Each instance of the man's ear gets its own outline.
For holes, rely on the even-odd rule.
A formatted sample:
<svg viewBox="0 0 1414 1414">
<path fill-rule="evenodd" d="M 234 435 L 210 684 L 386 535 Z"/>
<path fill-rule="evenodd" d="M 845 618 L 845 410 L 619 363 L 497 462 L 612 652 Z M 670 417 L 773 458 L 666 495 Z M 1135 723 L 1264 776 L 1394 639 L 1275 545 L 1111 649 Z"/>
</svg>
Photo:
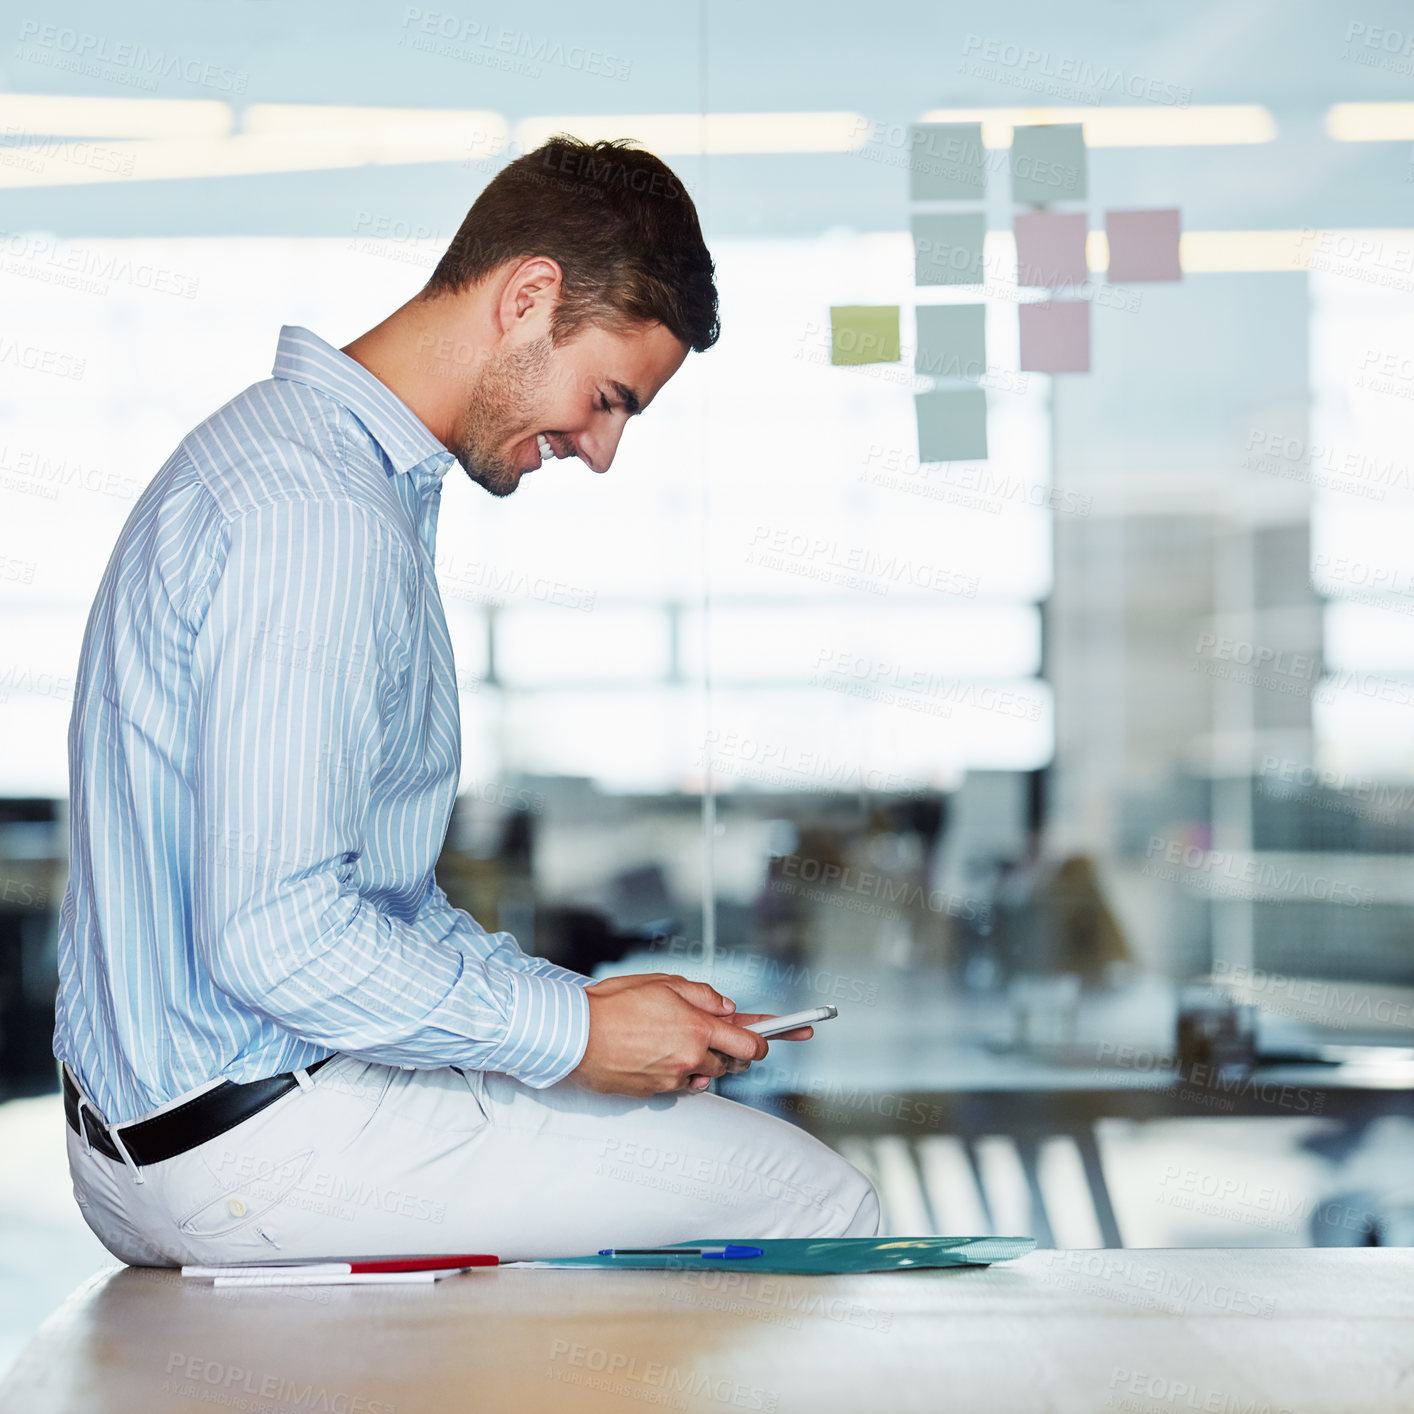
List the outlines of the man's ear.
<svg viewBox="0 0 1414 1414">
<path fill-rule="evenodd" d="M 562 268 L 550 257 L 534 256 L 520 261 L 510 272 L 503 287 L 498 307 L 498 319 L 503 333 L 508 332 L 522 319 L 540 316 L 548 322 L 549 315 L 558 301 L 563 281 Z"/>
</svg>

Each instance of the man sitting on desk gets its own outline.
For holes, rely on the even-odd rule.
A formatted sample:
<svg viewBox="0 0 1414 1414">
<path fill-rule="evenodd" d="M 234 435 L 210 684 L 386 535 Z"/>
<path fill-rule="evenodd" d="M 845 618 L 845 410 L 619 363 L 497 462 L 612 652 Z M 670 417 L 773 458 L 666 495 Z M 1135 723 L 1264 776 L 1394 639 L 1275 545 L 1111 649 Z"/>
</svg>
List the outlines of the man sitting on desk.
<svg viewBox="0 0 1414 1414">
<path fill-rule="evenodd" d="M 481 193 L 424 291 L 341 351 L 301 327 L 283 328 L 273 371 L 190 432 L 138 499 L 104 573 L 85 633 L 70 729 L 71 877 L 61 908 L 55 1053 L 63 1062 L 70 1170 L 85 1219 L 112 1253 L 133 1264 L 225 1263 L 324 1256 L 485 1251 L 511 1259 L 718 1237 L 874 1235 L 879 1211 L 870 1183 L 830 1150 L 787 1123 L 698 1090 L 769 1049 L 712 987 L 659 973 L 591 981 L 530 955 L 451 905 L 433 875 L 460 777 L 459 706 L 453 654 L 432 568 L 442 478 L 454 461 L 493 496 L 507 495 L 548 457 L 574 457 L 605 473 L 629 418 L 645 409 L 686 358 L 718 337 L 713 268 L 691 200 L 666 165 L 638 148 L 558 138 L 507 166 Z"/>
</svg>

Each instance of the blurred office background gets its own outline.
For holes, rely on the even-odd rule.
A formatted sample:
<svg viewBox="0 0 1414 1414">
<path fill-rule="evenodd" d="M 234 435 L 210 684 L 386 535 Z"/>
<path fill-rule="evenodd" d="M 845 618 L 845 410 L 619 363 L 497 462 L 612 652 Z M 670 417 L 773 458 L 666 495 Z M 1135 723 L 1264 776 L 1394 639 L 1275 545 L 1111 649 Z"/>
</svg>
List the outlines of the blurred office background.
<svg viewBox="0 0 1414 1414">
<path fill-rule="evenodd" d="M 452 899 L 531 949 L 588 972 L 665 969 L 710 977 L 744 1004 L 779 1010 L 834 1000 L 841 1017 L 726 1088 L 812 1129 L 878 1178 L 891 1231 L 1025 1232 L 1057 1247 L 1414 1242 L 1414 887 L 1406 861 L 1414 834 L 1414 220 L 1414 20 L 1390 3 L 1003 4 L 973 14 L 924 3 L 772 5 L 415 7 L 391 3 L 156 3 L 123 12 L 66 0 L 57 7 L 6 5 L 0 91 L 0 1367 L 69 1288 L 108 1261 L 71 1202 L 51 1042 L 56 914 L 66 881 L 66 731 L 84 618 L 113 542 L 141 489 L 191 427 L 270 368 L 282 323 L 346 344 L 419 289 L 473 198 L 500 166 L 555 131 L 637 138 L 682 174 L 718 264 L 723 332 L 629 429 L 608 477 L 551 464 L 503 502 L 448 474 L 436 566 L 461 674 L 464 781 L 438 872 Z M 1020 367 L 1015 247 L 1007 155 L 1016 125 L 1084 124 L 1089 242 L 1090 372 L 1050 375 Z M 982 286 L 914 285 L 909 131 L 918 122 L 981 122 L 988 174 Z M 919 460 L 914 311 L 938 303 L 986 304 L 987 460 Z M 1179 209 L 1181 280 L 1124 284 L 1106 279 L 1106 211 Z M 833 365 L 831 307 L 899 306 L 899 362 Z"/>
</svg>

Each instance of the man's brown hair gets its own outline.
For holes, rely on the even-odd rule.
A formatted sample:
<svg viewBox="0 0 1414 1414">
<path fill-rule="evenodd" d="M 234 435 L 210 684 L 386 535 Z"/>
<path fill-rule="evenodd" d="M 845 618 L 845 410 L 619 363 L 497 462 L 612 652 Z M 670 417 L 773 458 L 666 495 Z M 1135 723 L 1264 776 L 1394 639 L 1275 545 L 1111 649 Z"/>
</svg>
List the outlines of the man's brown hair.
<svg viewBox="0 0 1414 1414">
<path fill-rule="evenodd" d="M 551 340 L 557 347 L 582 328 L 594 326 L 621 330 L 637 322 L 659 322 L 696 352 L 708 349 L 720 333 L 713 263 L 703 240 L 695 206 L 677 177 L 659 158 L 624 139 L 589 143 L 558 133 L 542 146 L 516 159 L 494 177 L 475 201 L 422 293 L 428 297 L 460 291 L 508 261 L 543 255 L 557 261 L 563 273 L 562 291 L 550 323 Z"/>
</svg>

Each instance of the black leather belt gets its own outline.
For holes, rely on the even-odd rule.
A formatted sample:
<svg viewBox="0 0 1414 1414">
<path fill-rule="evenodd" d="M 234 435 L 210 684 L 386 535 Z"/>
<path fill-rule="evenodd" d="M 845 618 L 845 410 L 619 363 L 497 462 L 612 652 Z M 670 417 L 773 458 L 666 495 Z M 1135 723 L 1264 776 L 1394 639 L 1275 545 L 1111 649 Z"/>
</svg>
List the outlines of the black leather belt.
<svg viewBox="0 0 1414 1414">
<path fill-rule="evenodd" d="M 299 1084 L 293 1073 L 287 1072 L 249 1083 L 225 1082 L 160 1115 L 120 1127 L 122 1142 L 135 1165 L 144 1167 L 171 1158 L 223 1133 L 269 1106 Z M 81 1135 L 86 1131 L 91 1146 L 108 1157 L 122 1162 L 122 1155 L 105 1127 L 86 1103 L 83 1107 L 83 1131 L 79 1122 L 79 1094 L 65 1066 L 61 1066 L 64 1107 L 69 1127 Z M 304 1068 L 311 1075 L 335 1057 L 333 1053 Z"/>
</svg>

